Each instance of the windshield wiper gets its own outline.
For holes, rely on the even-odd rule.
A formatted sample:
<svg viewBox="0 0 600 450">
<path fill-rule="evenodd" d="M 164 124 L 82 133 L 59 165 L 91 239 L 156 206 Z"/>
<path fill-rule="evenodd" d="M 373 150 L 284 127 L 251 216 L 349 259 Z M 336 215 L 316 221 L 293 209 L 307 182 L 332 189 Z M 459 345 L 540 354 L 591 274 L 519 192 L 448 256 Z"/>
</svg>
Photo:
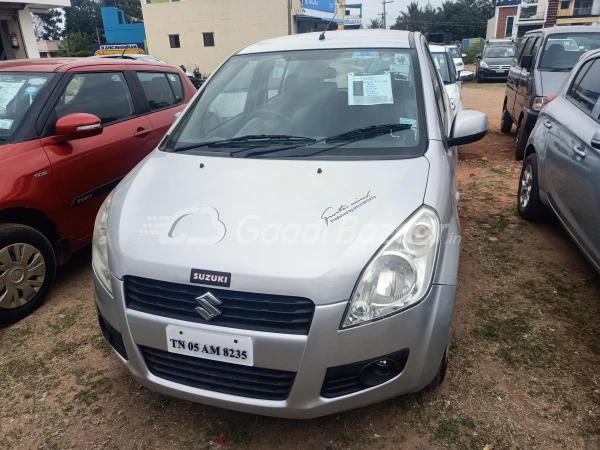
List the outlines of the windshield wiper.
<svg viewBox="0 0 600 450">
<path fill-rule="evenodd" d="M 340 144 L 324 149 L 319 150 L 315 152 L 304 154 L 300 154 L 286 155 L 286 157 L 293 157 L 302 156 L 300 157 L 310 156 L 328 151 L 349 143 L 372 138 L 380 136 L 389 133 L 413 128 L 411 124 L 386 124 L 384 125 L 376 125 L 358 128 L 344 133 L 316 140 L 314 142 L 303 145 L 288 146 L 280 148 L 265 150 L 256 150 L 250 151 L 239 156 L 244 158 L 248 157 L 257 156 L 279 152 L 300 147 L 307 147 L 322 142 L 341 142 Z M 247 150 L 241 150 L 231 153 L 232 156 Z"/>
<path fill-rule="evenodd" d="M 203 147 L 221 147 L 233 144 L 256 144 L 261 145 L 277 143 L 311 143 L 315 142 L 315 139 L 303 136 L 281 135 L 247 135 L 220 140 L 203 142 L 172 149 L 171 152 L 182 152 Z"/>
</svg>

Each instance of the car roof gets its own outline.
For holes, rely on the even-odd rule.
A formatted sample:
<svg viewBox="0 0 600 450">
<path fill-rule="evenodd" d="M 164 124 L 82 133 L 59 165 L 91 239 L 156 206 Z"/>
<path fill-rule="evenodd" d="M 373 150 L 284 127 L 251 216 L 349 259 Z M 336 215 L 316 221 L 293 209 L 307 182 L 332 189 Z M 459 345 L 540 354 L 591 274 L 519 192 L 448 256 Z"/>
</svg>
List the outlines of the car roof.
<svg viewBox="0 0 600 450">
<path fill-rule="evenodd" d="M 430 44 L 429 46 L 430 52 L 435 53 L 443 53 L 447 51 L 447 49 L 445 46 L 439 45 L 432 45 Z"/>
<path fill-rule="evenodd" d="M 0 61 L 0 71 L 27 72 L 64 72 L 77 67 L 94 66 L 106 66 L 141 65 L 147 66 L 150 65 L 155 65 L 164 69 L 166 64 L 150 61 L 139 61 L 131 59 L 125 59 L 95 58 L 46 58 Z"/>
<path fill-rule="evenodd" d="M 600 33 L 600 29 L 597 27 L 593 27 L 582 25 L 576 26 L 565 26 L 546 28 L 539 29 L 530 31 L 524 34 L 524 37 L 531 34 L 541 33 L 545 36 L 555 34 L 561 34 L 584 33 Z"/>
<path fill-rule="evenodd" d="M 409 31 L 366 29 L 368 30 L 339 30 L 327 31 L 324 40 L 319 40 L 320 32 L 297 34 L 264 40 L 250 45 L 240 50 L 238 54 L 249 54 L 301 50 L 330 49 L 357 48 L 409 48 Z"/>
</svg>

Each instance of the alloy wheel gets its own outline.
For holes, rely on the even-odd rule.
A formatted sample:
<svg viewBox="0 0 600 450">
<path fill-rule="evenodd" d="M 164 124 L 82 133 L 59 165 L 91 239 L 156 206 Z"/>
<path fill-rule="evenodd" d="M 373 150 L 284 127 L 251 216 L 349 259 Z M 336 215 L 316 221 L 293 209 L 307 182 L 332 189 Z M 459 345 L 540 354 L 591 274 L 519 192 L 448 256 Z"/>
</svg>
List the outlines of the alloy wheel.
<svg viewBox="0 0 600 450">
<path fill-rule="evenodd" d="M 520 185 L 519 198 L 519 202 L 522 209 L 526 208 L 530 201 L 531 193 L 533 182 L 533 173 L 532 166 L 528 165 L 523 171 L 521 178 Z"/>
<path fill-rule="evenodd" d="M 33 299 L 43 284 L 46 273 L 46 268 L 44 259 L 40 251 L 35 247 L 29 244 L 23 243 L 15 243 L 0 249 L 0 308 L 10 309 L 19 307 L 24 305 Z"/>
</svg>

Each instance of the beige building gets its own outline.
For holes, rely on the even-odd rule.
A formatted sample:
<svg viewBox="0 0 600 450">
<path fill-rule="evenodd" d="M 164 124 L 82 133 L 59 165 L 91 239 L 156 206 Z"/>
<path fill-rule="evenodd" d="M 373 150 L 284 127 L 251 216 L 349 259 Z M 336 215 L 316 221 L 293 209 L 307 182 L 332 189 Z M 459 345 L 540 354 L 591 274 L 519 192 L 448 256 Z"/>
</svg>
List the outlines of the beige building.
<svg viewBox="0 0 600 450">
<path fill-rule="evenodd" d="M 325 4 L 337 10 L 331 28 L 343 28 L 345 12 L 345 0 L 250 0 L 243 2 L 239 0 L 183 0 L 179 1 L 159 0 L 142 0 L 142 9 L 149 53 L 174 65 L 185 65 L 190 72 L 197 63 L 203 76 L 213 72 L 225 58 L 242 47 L 261 40 L 299 32 L 318 31 L 326 28 L 334 13 L 305 8 L 303 2 Z"/>
</svg>

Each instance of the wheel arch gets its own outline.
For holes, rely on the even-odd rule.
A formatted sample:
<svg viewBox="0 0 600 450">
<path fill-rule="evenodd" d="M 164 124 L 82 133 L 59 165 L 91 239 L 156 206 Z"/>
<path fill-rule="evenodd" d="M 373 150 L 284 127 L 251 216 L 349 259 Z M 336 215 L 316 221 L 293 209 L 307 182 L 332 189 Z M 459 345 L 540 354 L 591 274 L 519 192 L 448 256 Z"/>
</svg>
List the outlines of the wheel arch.
<svg viewBox="0 0 600 450">
<path fill-rule="evenodd" d="M 0 223 L 14 223 L 28 226 L 42 233 L 49 241 L 52 245 L 56 255 L 57 264 L 64 264 L 69 257 L 68 240 L 61 237 L 57 227 L 50 217 L 35 208 L 23 207 L 10 207 L 0 211 Z"/>
<path fill-rule="evenodd" d="M 536 151 L 535 147 L 531 144 L 529 144 L 526 148 L 524 156 L 524 160 L 528 158 L 531 154 L 536 153 Z"/>
</svg>

